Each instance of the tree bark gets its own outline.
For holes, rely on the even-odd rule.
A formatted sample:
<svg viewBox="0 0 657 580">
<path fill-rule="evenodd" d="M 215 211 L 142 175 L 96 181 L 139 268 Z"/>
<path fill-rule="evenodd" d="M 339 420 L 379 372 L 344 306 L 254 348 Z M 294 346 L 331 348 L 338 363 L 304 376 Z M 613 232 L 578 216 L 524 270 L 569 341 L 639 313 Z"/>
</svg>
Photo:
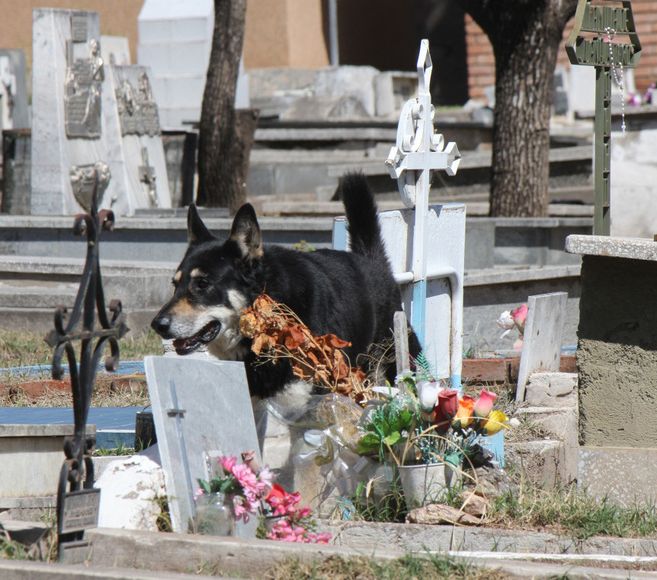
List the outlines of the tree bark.
<svg viewBox="0 0 657 580">
<path fill-rule="evenodd" d="M 549 124 L 551 111 L 554 70 L 564 27 L 575 11 L 577 0 L 459 0 L 464 8 L 489 36 L 495 56 L 496 76 L 490 203 L 490 216 L 535 217 L 547 215 L 548 208 L 549 162 Z"/>
<path fill-rule="evenodd" d="M 199 131 L 199 143 L 198 162 L 199 180 L 197 204 L 212 207 L 228 207 L 231 212 L 236 211 L 246 200 L 246 168 L 248 164 L 248 151 L 252 137 L 246 136 L 246 164 L 245 157 L 243 131 L 239 130 L 234 104 L 240 59 L 242 54 L 246 8 L 246 0 L 214 0 L 214 26 L 213 39 L 204 93 Z"/>
</svg>

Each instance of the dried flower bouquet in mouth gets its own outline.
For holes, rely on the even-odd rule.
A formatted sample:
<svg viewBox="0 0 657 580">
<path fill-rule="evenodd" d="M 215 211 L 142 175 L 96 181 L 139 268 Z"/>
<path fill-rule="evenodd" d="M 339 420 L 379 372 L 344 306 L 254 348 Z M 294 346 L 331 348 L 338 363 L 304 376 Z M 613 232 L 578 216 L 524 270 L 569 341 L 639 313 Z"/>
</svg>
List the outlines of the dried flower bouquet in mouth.
<svg viewBox="0 0 657 580">
<path fill-rule="evenodd" d="M 274 300 L 266 294 L 261 294 L 243 313 L 240 320 L 240 331 L 246 337 L 252 339 L 251 351 L 258 356 L 269 360 L 288 359 L 295 377 L 325 388 L 331 392 L 347 396 L 361 404 L 370 398 L 369 385 L 363 370 L 352 366 L 342 349 L 351 345 L 334 334 L 315 336 L 290 308 Z"/>
</svg>

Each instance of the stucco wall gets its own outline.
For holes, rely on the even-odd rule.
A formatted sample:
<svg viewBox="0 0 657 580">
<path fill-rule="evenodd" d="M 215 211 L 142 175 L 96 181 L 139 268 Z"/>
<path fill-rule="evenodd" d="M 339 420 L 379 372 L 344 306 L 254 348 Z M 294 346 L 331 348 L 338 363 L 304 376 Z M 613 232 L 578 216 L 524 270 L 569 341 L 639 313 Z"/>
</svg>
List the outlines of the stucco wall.
<svg viewBox="0 0 657 580">
<path fill-rule="evenodd" d="M 657 262 L 584 255 L 581 275 L 582 287 L 577 358 L 579 374 L 580 444 L 590 446 L 657 447 L 657 335 Z"/>
<path fill-rule="evenodd" d="M 136 62 L 137 36 L 137 18 L 143 4 L 143 0 L 0 0 L 0 48 L 22 48 L 25 52 L 29 78 L 31 77 L 32 45 L 32 9 L 47 7 L 94 11 L 100 14 L 101 35 L 128 36 L 133 63 Z"/>
<path fill-rule="evenodd" d="M 244 46 L 244 60 L 246 68 L 294 67 L 303 68 L 314 68 L 327 66 L 329 62 L 328 53 L 325 37 L 322 4 L 322 0 L 249 0 L 247 4 L 246 24 Z"/>
</svg>

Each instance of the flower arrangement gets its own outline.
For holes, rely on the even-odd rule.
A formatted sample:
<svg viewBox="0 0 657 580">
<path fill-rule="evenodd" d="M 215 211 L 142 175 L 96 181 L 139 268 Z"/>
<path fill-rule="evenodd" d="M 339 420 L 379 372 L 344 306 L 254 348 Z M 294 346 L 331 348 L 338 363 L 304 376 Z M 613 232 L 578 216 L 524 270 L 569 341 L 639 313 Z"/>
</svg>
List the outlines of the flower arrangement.
<svg viewBox="0 0 657 580">
<path fill-rule="evenodd" d="M 528 308 L 527 304 L 523 304 L 518 307 L 510 311 L 503 311 L 497 321 L 497 325 L 501 327 L 504 331 L 499 338 L 505 338 L 512 330 L 516 329 L 518 333 L 518 337 L 514 343 L 513 348 L 517 351 L 522 350 L 525 324 L 528 312 Z"/>
<path fill-rule="evenodd" d="M 197 479 L 200 487 L 197 492 L 197 496 L 205 494 L 222 493 L 227 497 L 232 499 L 232 510 L 236 520 L 249 521 L 251 515 L 255 515 L 258 511 L 260 504 L 266 497 L 273 484 L 273 474 L 267 467 L 259 468 L 256 463 L 254 451 L 249 451 L 242 454 L 242 464 L 238 463 L 235 456 L 222 456 L 218 458 L 218 464 L 221 469 L 221 473 L 215 475 L 209 480 Z"/>
<path fill-rule="evenodd" d="M 289 493 L 280 485 L 274 484 L 265 500 L 270 509 L 270 517 L 277 520 L 265 536 L 270 539 L 290 542 L 327 544 L 331 538 L 331 533 L 317 533 L 315 521 L 311 518 L 311 511 L 309 507 L 298 507 L 301 500 L 299 492 Z"/>
<path fill-rule="evenodd" d="M 381 462 L 389 460 L 397 465 L 412 464 L 429 464 L 437 462 L 446 462 L 456 466 L 460 465 L 464 456 L 470 459 L 477 451 L 480 437 L 493 435 L 508 426 L 509 420 L 502 410 L 493 409 L 497 395 L 483 388 L 477 398 L 460 394 L 456 390 L 447 388 L 442 382 L 426 379 L 426 373 L 419 382 L 411 372 L 397 377 L 399 392 L 369 413 L 363 427 L 363 434 L 359 441 L 357 451 L 364 455 L 377 455 Z"/>
<path fill-rule="evenodd" d="M 331 537 L 330 533 L 316 533 L 316 523 L 312 518 L 311 510 L 307 507 L 298 507 L 301 500 L 299 492 L 289 493 L 281 486 L 273 482 L 274 476 L 267 466 L 259 468 L 253 451 L 242 452 L 242 463 L 238 463 L 237 458 L 233 456 L 220 456 L 216 462 L 221 471 L 208 480 L 198 479 L 199 487 L 196 496 L 197 501 L 203 495 L 222 494 L 229 499 L 232 516 L 236 521 L 241 520 L 247 523 L 252 515 L 260 514 L 264 518 L 275 518 L 276 522 L 265 536 L 269 539 L 305 543 L 328 543 Z"/>
</svg>

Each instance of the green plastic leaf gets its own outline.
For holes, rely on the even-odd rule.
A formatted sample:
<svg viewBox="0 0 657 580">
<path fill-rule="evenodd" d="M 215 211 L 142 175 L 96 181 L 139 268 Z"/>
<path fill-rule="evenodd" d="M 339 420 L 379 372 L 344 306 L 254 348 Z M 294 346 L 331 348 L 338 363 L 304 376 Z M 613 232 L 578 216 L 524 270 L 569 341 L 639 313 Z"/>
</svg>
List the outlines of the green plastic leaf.
<svg viewBox="0 0 657 580">
<path fill-rule="evenodd" d="M 395 444 L 401 439 L 401 435 L 399 431 L 396 431 L 385 437 L 383 441 L 389 446 L 393 446 Z"/>
<path fill-rule="evenodd" d="M 373 433 L 367 433 L 358 441 L 357 448 L 357 452 L 360 454 L 366 454 L 378 451 L 381 443 L 381 439 L 377 435 Z"/>
</svg>

